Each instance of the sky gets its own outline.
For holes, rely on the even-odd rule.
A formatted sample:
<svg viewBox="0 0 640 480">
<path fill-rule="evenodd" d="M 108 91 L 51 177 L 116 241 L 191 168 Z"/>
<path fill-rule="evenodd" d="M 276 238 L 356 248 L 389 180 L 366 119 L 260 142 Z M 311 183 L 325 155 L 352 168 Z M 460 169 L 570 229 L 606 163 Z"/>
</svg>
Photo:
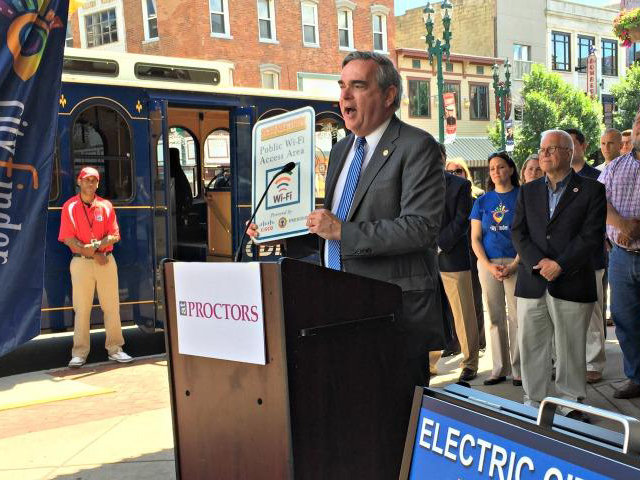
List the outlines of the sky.
<svg viewBox="0 0 640 480">
<path fill-rule="evenodd" d="M 409 9 L 419 7 L 423 7 L 427 4 L 427 0 L 395 0 L 395 15 L 400 15 L 404 13 L 406 9 Z M 579 3 L 598 6 L 612 3 L 612 0 L 570 0 L 576 3 Z M 431 1 L 434 4 L 438 3 L 438 0 Z"/>
</svg>

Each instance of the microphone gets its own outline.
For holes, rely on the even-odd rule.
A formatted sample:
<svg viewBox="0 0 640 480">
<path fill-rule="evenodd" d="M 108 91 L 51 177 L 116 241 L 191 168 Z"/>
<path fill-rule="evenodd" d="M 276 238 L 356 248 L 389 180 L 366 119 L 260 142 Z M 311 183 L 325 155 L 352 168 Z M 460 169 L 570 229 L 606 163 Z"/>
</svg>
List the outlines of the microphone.
<svg viewBox="0 0 640 480">
<path fill-rule="evenodd" d="M 243 243 L 247 235 L 247 232 L 249 227 L 253 221 L 261 205 L 264 200 L 269 189 L 277 177 L 282 174 L 287 173 L 291 173 L 296 166 L 296 162 L 290 162 L 285 165 L 272 177 L 257 205 L 253 211 L 251 217 L 244 230 L 243 235 L 239 244 L 238 248 L 234 257 L 234 262 L 240 262 L 242 258 L 242 249 Z"/>
</svg>

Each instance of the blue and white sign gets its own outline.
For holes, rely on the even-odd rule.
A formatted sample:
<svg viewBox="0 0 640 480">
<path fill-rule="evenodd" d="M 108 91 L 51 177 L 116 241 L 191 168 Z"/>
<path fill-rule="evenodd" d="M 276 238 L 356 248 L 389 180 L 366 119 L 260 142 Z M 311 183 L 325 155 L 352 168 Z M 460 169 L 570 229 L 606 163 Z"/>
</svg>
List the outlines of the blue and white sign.
<svg viewBox="0 0 640 480">
<path fill-rule="evenodd" d="M 292 172 L 278 175 L 269 189 L 264 202 L 256 214 L 255 222 L 258 227 L 259 237 L 253 240 L 258 243 L 307 234 L 306 217 L 315 207 L 315 112 L 310 106 L 257 122 L 253 130 L 253 168 L 252 203 L 254 209 L 269 183 L 282 167 L 291 162 L 296 164 Z"/>
<path fill-rule="evenodd" d="M 561 440 L 536 431 L 533 427 L 521 426 L 507 419 L 503 420 L 433 398 L 424 395 L 414 440 L 409 479 L 489 479 L 512 480 L 587 480 L 640 478 L 640 470 L 620 461 L 612 454 L 599 454 L 579 446 L 575 440 L 567 435 Z"/>
</svg>

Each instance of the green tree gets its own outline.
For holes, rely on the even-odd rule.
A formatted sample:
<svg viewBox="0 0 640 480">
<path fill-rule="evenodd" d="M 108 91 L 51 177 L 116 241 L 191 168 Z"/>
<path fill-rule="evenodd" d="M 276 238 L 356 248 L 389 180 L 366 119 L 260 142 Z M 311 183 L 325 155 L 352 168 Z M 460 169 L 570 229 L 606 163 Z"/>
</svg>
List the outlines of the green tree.
<svg viewBox="0 0 640 480">
<path fill-rule="evenodd" d="M 631 128 L 635 116 L 640 106 L 640 65 L 634 63 L 627 71 L 625 76 L 616 84 L 611 87 L 611 92 L 614 96 L 617 109 L 614 113 L 614 127 L 622 131 Z"/>
<path fill-rule="evenodd" d="M 521 125 L 515 129 L 515 149 L 512 155 L 518 166 L 522 165 L 530 153 L 536 152 L 539 147 L 541 133 L 546 130 L 558 128 L 579 128 L 584 134 L 588 142 L 587 157 L 596 152 L 599 147 L 600 138 L 603 128 L 601 117 L 602 107 L 598 101 L 591 100 L 583 91 L 565 82 L 560 75 L 548 72 L 542 65 L 533 65 L 531 73 L 524 76 L 524 84 L 521 94 L 523 101 L 523 120 Z M 489 129 L 489 138 L 496 147 L 500 147 L 500 121 Z"/>
</svg>

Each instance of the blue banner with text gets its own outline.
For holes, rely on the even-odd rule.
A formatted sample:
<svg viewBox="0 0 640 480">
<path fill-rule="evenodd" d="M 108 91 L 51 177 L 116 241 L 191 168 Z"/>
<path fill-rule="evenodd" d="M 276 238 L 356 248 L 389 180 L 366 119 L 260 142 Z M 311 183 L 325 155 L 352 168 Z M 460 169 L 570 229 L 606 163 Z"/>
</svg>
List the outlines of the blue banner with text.
<svg viewBox="0 0 640 480">
<path fill-rule="evenodd" d="M 420 411 L 413 448 L 409 479 L 428 479 L 432 478 L 453 479 L 545 480 L 587 480 L 640 478 L 640 469 L 624 462 L 611 453 L 597 453 L 577 444 L 572 438 L 558 439 L 505 420 L 482 414 L 425 396 Z"/>
<path fill-rule="evenodd" d="M 42 299 L 46 224 L 49 189 L 52 172 L 56 126 L 68 8 L 68 0 L 0 0 L 0 295 L 0 355 L 4 354 L 40 333 L 40 311 Z"/>
</svg>

